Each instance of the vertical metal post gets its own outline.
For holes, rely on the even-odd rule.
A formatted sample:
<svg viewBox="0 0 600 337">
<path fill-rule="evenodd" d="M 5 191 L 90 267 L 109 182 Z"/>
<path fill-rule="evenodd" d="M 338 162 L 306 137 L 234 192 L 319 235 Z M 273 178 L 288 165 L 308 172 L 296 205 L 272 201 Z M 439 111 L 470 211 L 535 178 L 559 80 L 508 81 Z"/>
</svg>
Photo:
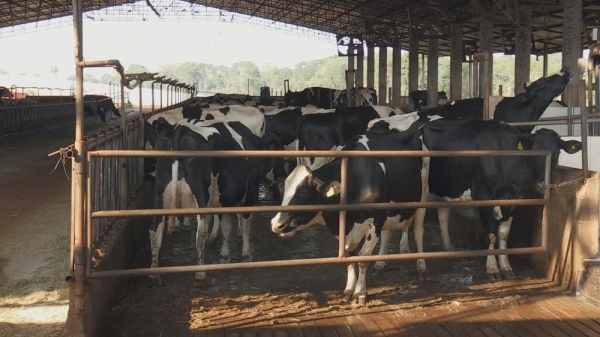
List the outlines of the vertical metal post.
<svg viewBox="0 0 600 337">
<path fill-rule="evenodd" d="M 552 161 L 551 154 L 548 154 L 545 158 L 545 176 L 544 180 L 545 184 L 544 195 L 545 204 L 543 209 L 542 224 L 541 247 L 545 250 L 547 250 L 548 242 L 549 215 L 548 207 L 549 207 L 550 192 L 551 174 L 551 165 Z"/>
<path fill-rule="evenodd" d="M 155 98 L 154 89 L 154 85 L 156 81 L 153 81 L 151 84 L 151 106 L 152 104 L 151 112 L 152 114 L 155 110 Z"/>
<path fill-rule="evenodd" d="M 93 225 L 92 227 L 93 220 L 90 214 L 97 209 L 94 208 L 93 188 L 92 179 L 91 177 L 97 175 L 97 171 L 92 168 L 92 160 L 88 157 L 87 165 L 88 169 L 87 184 L 86 199 L 87 203 L 87 207 L 86 218 L 88 226 L 86 233 L 86 244 L 87 248 L 86 255 L 86 264 L 85 273 L 86 277 L 90 277 L 92 270 L 91 266 L 92 254 L 92 246 L 93 240 L 92 233 Z"/>
<path fill-rule="evenodd" d="M 499 85 L 499 88 L 498 95 L 501 96 L 503 95 L 503 86 L 501 85 Z"/>
<path fill-rule="evenodd" d="M 120 208 L 125 209 L 127 205 L 128 193 L 128 157 L 123 157 L 119 158 L 120 166 Z M 126 123 L 126 106 L 125 97 L 124 84 L 121 84 L 121 149 L 128 149 L 128 135 Z"/>
<path fill-rule="evenodd" d="M 548 42 L 544 42 L 544 46 L 543 63 L 543 77 L 547 77 L 548 75 Z"/>
<path fill-rule="evenodd" d="M 83 21 L 82 17 L 83 9 L 83 0 L 73 0 L 72 4 L 73 8 L 73 20 L 75 43 L 76 84 L 75 99 L 76 103 L 75 130 L 75 150 L 72 161 L 72 187 L 74 203 L 73 216 L 73 221 L 71 229 L 74 234 L 74 244 L 73 248 L 74 263 L 71 267 L 74 280 L 72 291 L 74 296 L 74 309 L 81 312 L 84 308 L 85 263 L 86 251 L 84 233 L 84 208 L 85 184 L 85 141 L 83 140 L 84 130 L 83 71 Z"/>
<path fill-rule="evenodd" d="M 580 80 L 579 89 L 579 95 L 581 119 L 581 134 L 582 150 L 581 148 L 582 156 L 582 175 L 585 180 L 588 176 L 588 137 L 587 112 L 587 108 L 585 104 L 585 80 Z"/>
<path fill-rule="evenodd" d="M 343 157 L 341 162 L 340 189 L 340 205 L 344 205 L 347 204 L 347 177 L 348 163 L 349 157 Z M 346 235 L 346 215 L 347 211 L 343 210 L 339 212 L 339 246 L 338 257 L 345 257 Z"/>
<path fill-rule="evenodd" d="M 346 99 L 347 103 L 346 106 L 348 107 L 352 107 L 355 105 L 353 100 L 352 93 L 354 86 L 354 82 L 355 72 L 353 71 L 347 70 L 346 73 Z"/>
<path fill-rule="evenodd" d="M 573 115 L 572 93 L 573 88 L 572 84 L 568 83 L 566 88 L 567 106 L 567 135 L 572 137 L 573 133 L 573 119 L 572 121 Z"/>
<path fill-rule="evenodd" d="M 160 86 L 160 109 L 164 108 L 163 107 L 163 84 L 161 81 Z"/>
</svg>

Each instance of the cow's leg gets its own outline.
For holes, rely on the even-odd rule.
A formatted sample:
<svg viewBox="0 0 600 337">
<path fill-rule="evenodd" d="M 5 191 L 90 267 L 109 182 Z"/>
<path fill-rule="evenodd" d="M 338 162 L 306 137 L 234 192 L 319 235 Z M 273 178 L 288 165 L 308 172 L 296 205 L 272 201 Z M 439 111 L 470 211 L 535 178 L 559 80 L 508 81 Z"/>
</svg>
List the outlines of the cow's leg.
<svg viewBox="0 0 600 337">
<path fill-rule="evenodd" d="M 161 218 L 160 222 L 155 231 L 151 229 L 149 231 L 149 236 L 151 247 L 151 252 L 152 256 L 151 263 L 151 268 L 155 268 L 158 267 L 159 252 L 162 244 L 163 235 L 164 231 L 165 223 L 165 217 L 159 217 Z M 157 286 L 163 285 L 160 275 L 149 275 L 150 280 L 152 281 L 154 285 L 159 285 Z"/>
<path fill-rule="evenodd" d="M 356 273 L 356 263 L 349 263 L 347 266 L 347 280 L 345 288 L 343 294 L 342 302 L 346 303 L 351 301 L 353 295 L 357 280 Z M 352 253 L 347 255 L 349 256 L 353 255 Z"/>
<path fill-rule="evenodd" d="M 409 243 L 409 229 L 407 228 L 401 231 L 402 232 L 401 239 L 399 245 L 399 252 L 403 254 L 411 253 Z M 382 233 L 382 239 L 383 237 L 383 231 Z"/>
<path fill-rule="evenodd" d="M 498 232 L 499 240 L 499 249 L 507 249 L 507 241 L 509 234 L 513 218 L 511 217 L 505 222 L 501 222 L 499 226 Z M 516 277 L 510 265 L 507 255 L 499 255 L 498 260 L 500 267 L 500 271 L 503 278 L 508 279 L 512 279 L 516 278 Z"/>
<path fill-rule="evenodd" d="M 496 256 L 494 255 L 488 255 L 486 263 L 486 273 L 489 280 L 501 280 L 501 275 L 497 263 Z M 488 234 L 490 243 L 488 249 L 492 251 L 495 247 L 496 239 L 496 235 L 492 233 Z"/>
<path fill-rule="evenodd" d="M 388 250 L 389 243 L 392 235 L 392 231 L 390 230 L 382 230 L 381 235 L 381 242 L 379 250 L 378 255 L 386 255 Z M 385 261 L 377 261 L 374 265 L 374 270 L 376 271 L 380 271 L 384 269 L 387 264 Z M 403 239 L 404 237 L 404 232 L 403 234 Z"/>
<path fill-rule="evenodd" d="M 489 249 L 494 250 L 497 239 L 495 232 L 498 232 L 497 220 L 494 218 L 493 207 L 480 207 L 479 210 L 480 215 L 484 228 L 485 233 L 488 235 L 489 241 Z M 489 280 L 500 280 L 501 276 L 495 255 L 488 255 L 486 265 L 486 273 Z"/>
<path fill-rule="evenodd" d="M 363 238 L 367 237 L 371 227 L 374 228 L 373 223 L 373 219 L 368 219 L 362 223 L 354 223 L 353 229 L 350 232 L 346 237 L 346 241 L 345 250 L 349 256 L 354 255 L 354 252 L 357 248 Z M 355 266 L 352 262 L 348 266 L 348 271 L 346 287 L 344 291 L 344 296 L 343 301 L 349 301 L 352 296 L 356 295 L 356 285 L 358 281 L 356 277 Z M 365 271 L 366 274 L 366 268 Z"/>
<path fill-rule="evenodd" d="M 358 262 L 359 270 L 358 274 L 358 278 L 355 289 L 353 297 L 353 304 L 365 305 L 366 301 L 367 290 L 366 281 L 366 273 L 368 268 L 369 262 Z M 365 236 L 364 243 L 361 248 L 359 252 L 359 256 L 365 256 L 372 255 L 372 253 L 377 244 L 379 238 L 376 232 L 376 227 L 374 223 L 371 223 Z M 380 225 L 383 226 L 383 223 Z"/>
<path fill-rule="evenodd" d="M 204 215 L 197 215 L 197 224 L 198 222 L 196 237 L 196 246 L 198 257 L 198 265 L 205 265 L 205 251 L 206 241 L 208 233 L 208 218 Z M 196 272 L 195 275 L 194 287 L 199 288 L 207 285 L 206 280 L 206 272 L 202 271 L 203 272 Z"/>
<path fill-rule="evenodd" d="M 438 220 L 440 224 L 440 227 L 443 244 L 445 251 L 449 251 L 453 250 L 449 234 L 449 228 L 450 208 L 448 207 L 439 207 L 438 210 Z"/>
<path fill-rule="evenodd" d="M 250 241 L 250 234 L 251 230 L 252 214 L 246 214 L 243 216 L 238 214 L 239 228 L 238 234 L 241 232 L 242 242 L 242 260 L 245 262 L 252 262 L 252 255 Z"/>
<path fill-rule="evenodd" d="M 237 214 L 238 231 L 237 232 L 238 237 L 238 241 L 242 240 L 243 242 L 244 238 L 244 234 L 245 234 L 243 227 L 243 215 L 241 214 Z M 248 236 L 250 232 L 248 227 Z M 251 216 L 250 214 L 250 218 L 251 220 Z"/>
<path fill-rule="evenodd" d="M 212 227 L 210 235 L 208 240 L 211 244 L 215 243 L 218 236 L 219 231 L 220 227 L 220 221 L 218 215 L 207 215 L 207 226 L 211 218 L 212 220 Z"/>
<path fill-rule="evenodd" d="M 231 261 L 229 245 L 229 239 L 231 231 L 231 214 L 222 214 L 220 219 L 221 221 L 221 233 L 223 237 L 222 241 L 222 245 L 220 251 L 220 263 L 230 263 Z"/>
<path fill-rule="evenodd" d="M 423 252 L 423 242 L 424 228 L 425 208 L 420 208 L 415 211 L 414 220 L 414 238 L 416 245 L 418 254 Z M 417 278 L 420 280 L 426 280 L 426 271 L 427 273 L 426 263 L 424 259 L 417 259 Z"/>
</svg>

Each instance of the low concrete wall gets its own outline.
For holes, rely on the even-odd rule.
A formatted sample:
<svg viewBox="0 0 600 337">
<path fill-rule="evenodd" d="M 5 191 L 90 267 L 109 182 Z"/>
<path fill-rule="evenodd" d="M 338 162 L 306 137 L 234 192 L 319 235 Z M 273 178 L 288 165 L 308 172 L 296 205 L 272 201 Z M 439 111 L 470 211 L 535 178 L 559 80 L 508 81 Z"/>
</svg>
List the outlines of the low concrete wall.
<svg viewBox="0 0 600 337">
<path fill-rule="evenodd" d="M 552 190 L 548 212 L 549 229 L 547 253 L 532 255 L 529 259 L 534 270 L 560 284 L 563 288 L 574 291 L 583 269 L 583 259 L 595 257 L 598 252 L 599 218 L 599 204 L 598 200 L 599 186 L 599 180 L 598 173 L 593 172 L 590 178 L 584 182 L 580 181 Z M 511 232 L 511 239 L 517 237 L 524 243 L 528 241 L 528 245 L 538 245 L 541 241 L 541 208 L 537 208 L 537 212 L 529 212 L 515 217 Z M 566 182 L 575 180 L 581 176 L 581 171 L 576 169 L 560 168 L 554 171 L 552 179 L 553 183 Z M 528 228 L 529 233 L 518 228 Z"/>
<path fill-rule="evenodd" d="M 148 232 L 150 221 L 149 217 L 119 218 L 105 236 L 101 245 L 94 252 L 93 271 L 129 269 L 146 267 L 150 265 L 150 246 Z M 70 304 L 66 330 L 68 336 L 94 337 L 98 335 L 106 322 L 115 302 L 119 289 L 133 280 L 125 278 L 120 279 L 114 278 L 89 280 L 85 285 L 84 302 L 84 308 L 83 312 L 77 312 L 74 307 L 74 290 L 70 291 Z M 128 209 L 142 209 L 151 208 L 151 187 L 149 183 L 145 183 L 134 193 L 134 200 L 130 201 Z"/>
</svg>

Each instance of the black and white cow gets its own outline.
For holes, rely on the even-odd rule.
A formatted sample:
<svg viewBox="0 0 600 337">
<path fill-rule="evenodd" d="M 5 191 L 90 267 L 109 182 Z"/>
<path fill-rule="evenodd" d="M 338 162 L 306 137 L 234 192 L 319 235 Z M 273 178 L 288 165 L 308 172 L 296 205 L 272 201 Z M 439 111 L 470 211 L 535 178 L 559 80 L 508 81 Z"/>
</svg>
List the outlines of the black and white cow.
<svg viewBox="0 0 600 337">
<path fill-rule="evenodd" d="M 368 122 L 374 119 L 392 116 L 404 113 L 399 109 L 386 106 L 361 106 L 359 107 L 339 107 L 334 110 L 325 110 L 320 113 L 306 114 L 298 121 L 296 129 L 299 150 L 328 150 L 336 146 L 342 146 L 353 136 L 366 133 Z M 299 162 L 309 166 L 312 162 L 313 158 L 299 158 Z"/>
<path fill-rule="evenodd" d="M 252 157 L 225 157 L 217 158 L 195 157 L 183 157 L 181 158 L 158 158 L 154 200 L 154 208 L 172 209 L 177 208 L 191 208 L 245 206 L 255 206 L 258 199 L 258 185 L 272 166 L 273 159 Z M 266 150 L 275 148 L 278 139 L 269 135 L 262 138 L 255 135 L 245 126 L 239 122 L 203 121 L 181 121 L 172 126 L 164 124 L 167 130 L 159 134 L 157 149 L 162 150 L 206 151 L 219 150 Z M 157 267 L 159 253 L 165 228 L 169 234 L 176 228 L 176 216 L 153 217 L 150 233 L 152 256 L 152 267 Z M 196 245 L 198 256 L 198 264 L 202 265 L 206 261 L 204 252 L 208 234 L 207 216 L 197 215 L 197 224 Z M 231 229 L 232 216 L 225 214 L 219 215 L 223 240 L 220 254 L 222 264 L 231 261 L 228 242 Z M 252 256 L 250 244 L 250 230 L 252 214 L 243 214 L 241 218 L 242 246 L 242 260 L 251 262 Z M 206 274 L 204 271 L 195 274 L 195 286 L 204 286 Z M 154 275 L 150 278 L 157 284 L 161 283 L 160 276 Z"/>
<path fill-rule="evenodd" d="M 417 90 L 410 92 L 410 97 L 413 103 L 414 109 L 417 110 L 421 109 L 421 107 L 429 105 L 428 104 L 428 92 L 425 90 Z M 448 100 L 447 95 L 445 91 L 441 91 L 439 92 L 438 93 L 438 101 L 441 100 Z"/>
<path fill-rule="evenodd" d="M 381 158 L 363 157 L 349 158 L 348 169 L 348 182 L 347 199 L 349 204 L 360 203 L 420 201 L 422 192 L 421 179 L 422 161 L 420 157 L 385 157 Z M 340 172 L 341 159 L 337 158 L 318 168 L 311 169 L 304 165 L 298 165 L 285 181 L 285 189 L 282 206 L 293 205 L 339 204 Z M 346 251 L 352 254 L 359 248 L 360 241 L 365 240 L 359 251 L 357 255 L 371 255 L 380 237 L 384 232 L 409 226 L 416 209 L 382 211 L 348 211 L 346 221 Z M 416 125 L 405 132 L 375 128 L 366 134 L 353 137 L 342 151 L 365 150 L 421 150 L 422 145 Z M 335 237 L 339 236 L 338 218 L 340 214 L 336 211 L 328 212 L 304 212 L 279 212 L 271 221 L 272 231 L 283 237 L 288 237 L 314 224 L 326 225 Z M 353 298 L 363 305 L 366 295 L 366 271 L 369 263 L 359 263 L 358 280 L 355 271 L 355 266 L 352 262 L 348 267 L 347 283 L 344 291 L 345 299 Z"/>
<path fill-rule="evenodd" d="M 539 191 L 544 179 L 545 157 L 501 157 L 431 157 L 428 181 L 429 198 L 452 200 L 498 200 L 521 199 Z M 581 143 L 577 141 L 563 141 L 554 130 L 541 129 L 534 133 L 524 133 L 510 126 L 494 121 L 465 120 L 455 121 L 442 119 L 427 123 L 422 129 L 424 145 L 430 150 L 437 151 L 476 150 L 543 150 L 552 152 L 552 169 L 556 166 L 561 149 L 570 154 L 581 150 Z M 505 249 L 512 220 L 512 213 L 515 206 L 478 207 L 485 232 L 490 240 L 488 248 L 493 249 L 497 240 L 500 249 Z M 487 256 L 487 274 L 490 279 L 515 278 L 506 255 L 501 255 L 497 258 L 501 268 L 498 268 L 495 256 Z M 449 208 L 439 208 L 438 215 L 441 227 L 447 231 L 449 212 Z M 423 225 L 415 221 L 415 228 Z"/>
<path fill-rule="evenodd" d="M 150 150 L 155 148 L 158 135 L 166 124 L 173 126 L 183 120 L 203 120 L 238 121 L 243 123 L 255 136 L 262 137 L 265 133 L 265 116 L 258 108 L 240 105 L 226 106 L 215 105 L 203 103 L 194 103 L 186 106 L 154 114 L 146 119 L 144 129 L 144 143 L 146 149 Z M 149 180 L 156 162 L 156 158 L 149 157 L 144 159 L 144 173 Z"/>
</svg>

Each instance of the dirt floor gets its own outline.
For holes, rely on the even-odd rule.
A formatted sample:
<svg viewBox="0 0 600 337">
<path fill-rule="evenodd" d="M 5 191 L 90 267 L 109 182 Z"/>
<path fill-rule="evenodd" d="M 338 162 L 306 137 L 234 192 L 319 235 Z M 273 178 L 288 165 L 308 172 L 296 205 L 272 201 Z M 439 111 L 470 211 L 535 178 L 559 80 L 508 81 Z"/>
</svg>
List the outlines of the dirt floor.
<svg viewBox="0 0 600 337">
<path fill-rule="evenodd" d="M 70 161 L 63 170 L 62 163 L 55 168 L 59 156 L 48 157 L 48 154 L 73 143 L 75 127 L 71 124 L 34 133 L 0 139 L 0 240 L 0 336 L 18 337 L 23 336 L 63 336 L 68 307 L 68 290 L 65 278 L 68 274 L 70 236 L 70 182 L 64 170 L 70 175 Z M 89 118 L 86 122 L 86 131 L 101 128 L 107 124 Z"/>
<path fill-rule="evenodd" d="M 212 331 L 229 327 L 266 326 L 296 322 L 306 317 L 319 318 L 336 316 L 340 314 L 429 307 L 452 311 L 465 302 L 483 307 L 510 306 L 522 301 L 528 287 L 514 287 L 516 281 L 505 281 L 489 284 L 485 274 L 485 258 L 455 260 L 428 260 L 428 279 L 419 283 L 416 279 L 416 263 L 412 261 L 390 262 L 384 274 L 368 274 L 368 302 L 366 307 L 357 307 L 340 301 L 346 278 L 346 267 L 342 265 L 329 265 L 237 270 L 208 273 L 212 286 L 200 289 L 192 288 L 194 277 L 192 273 L 163 275 L 164 287 L 152 287 L 146 278 L 130 279 L 119 303 L 114 307 L 111 321 L 101 336 L 168 336 L 164 332 L 176 325 L 186 330 Z M 253 222 L 252 237 L 254 260 L 260 261 L 337 256 L 337 241 L 325 228 L 318 226 L 311 227 L 291 238 L 283 239 L 270 232 L 270 218 L 275 214 L 256 214 Z M 180 231 L 166 237 L 163 242 L 160 261 L 163 266 L 195 264 L 194 233 Z M 428 213 L 426 251 L 440 250 L 442 246 L 435 213 Z M 532 280 L 534 276 L 518 257 L 513 257 L 513 267 L 520 280 Z M 234 262 L 240 262 L 241 243 L 232 232 L 231 248 Z M 218 244 L 208 247 L 208 263 L 218 263 Z M 483 248 L 455 237 L 453 244 L 459 249 Z M 490 295 L 490 287 L 511 288 L 500 294 Z M 398 252 L 399 232 L 391 244 L 392 252 Z M 402 315 L 412 315 L 410 310 L 404 310 Z M 411 250 L 416 250 L 411 236 Z"/>
</svg>

